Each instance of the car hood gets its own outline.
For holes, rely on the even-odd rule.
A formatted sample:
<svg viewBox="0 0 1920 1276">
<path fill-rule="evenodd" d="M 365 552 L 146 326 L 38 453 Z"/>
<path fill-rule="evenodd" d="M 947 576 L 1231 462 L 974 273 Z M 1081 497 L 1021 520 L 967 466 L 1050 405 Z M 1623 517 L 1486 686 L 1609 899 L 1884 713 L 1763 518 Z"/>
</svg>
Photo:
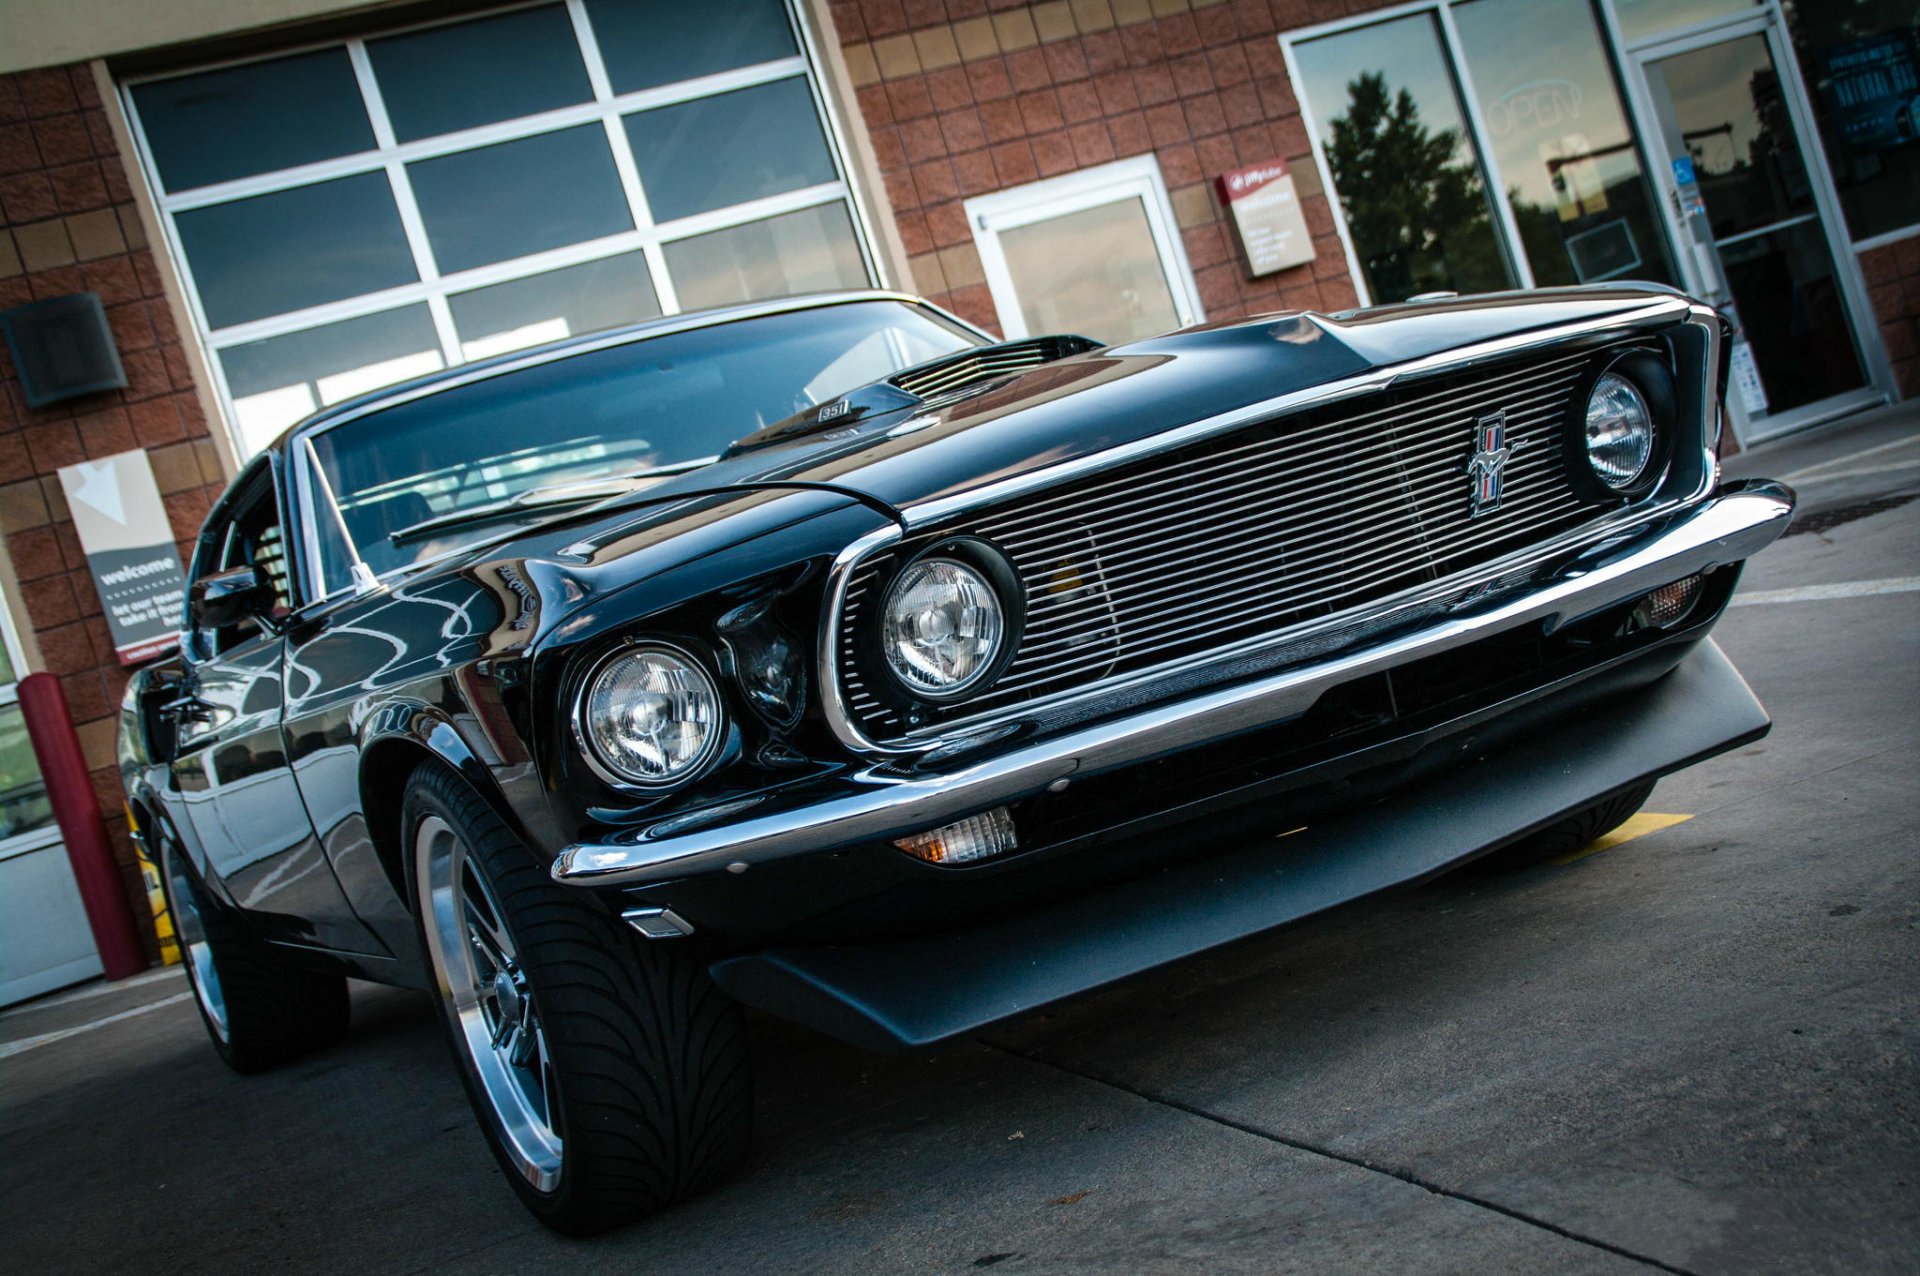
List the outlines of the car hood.
<svg viewBox="0 0 1920 1276">
<path fill-rule="evenodd" d="M 682 499 L 698 493 L 773 485 L 833 488 L 898 514 L 1022 474 L 1139 441 L 1170 429 L 1365 373 L 1383 370 L 1463 347 L 1580 321 L 1685 311 L 1685 297 L 1655 286 L 1598 287 L 1488 295 L 1327 315 L 1287 313 L 1189 329 L 1047 363 L 931 407 L 891 389 L 863 403 L 858 391 L 843 401 L 856 406 L 836 423 L 744 451 L 608 507 Z"/>
</svg>

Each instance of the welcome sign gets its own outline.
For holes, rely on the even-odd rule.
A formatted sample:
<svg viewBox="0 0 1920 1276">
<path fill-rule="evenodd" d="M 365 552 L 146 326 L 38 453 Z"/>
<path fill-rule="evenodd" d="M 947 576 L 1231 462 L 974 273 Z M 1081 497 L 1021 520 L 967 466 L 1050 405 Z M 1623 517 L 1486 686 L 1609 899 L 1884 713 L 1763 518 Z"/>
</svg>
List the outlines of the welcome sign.
<svg viewBox="0 0 1920 1276">
<path fill-rule="evenodd" d="M 121 665 L 132 665 L 173 649 L 184 604 L 184 573 L 172 536 L 171 527 L 146 452 L 138 449 L 62 468 L 58 472 Z"/>
</svg>

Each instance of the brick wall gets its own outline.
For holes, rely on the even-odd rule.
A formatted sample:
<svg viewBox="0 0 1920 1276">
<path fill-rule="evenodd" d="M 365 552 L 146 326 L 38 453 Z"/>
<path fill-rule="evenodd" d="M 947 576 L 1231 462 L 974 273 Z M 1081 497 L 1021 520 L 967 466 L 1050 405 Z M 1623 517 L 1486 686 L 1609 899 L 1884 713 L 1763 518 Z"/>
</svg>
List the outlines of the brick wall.
<svg viewBox="0 0 1920 1276">
<path fill-rule="evenodd" d="M 1920 395 L 1920 234 L 1860 254 L 1859 258 L 1874 313 L 1879 322 L 1882 339 L 1893 367 L 1900 396 L 1906 400 Z"/>
<path fill-rule="evenodd" d="M 1058 0 L 1031 6 L 1019 0 L 843 0 L 832 5 L 833 18 L 918 289 L 969 320 L 999 330 L 961 200 L 1129 156 L 1154 153 L 1169 190 L 1208 319 L 1223 319 L 1280 308 L 1340 309 L 1356 299 L 1276 38 L 1277 32 L 1337 17 L 1349 9 L 1335 0 Z M 1251 280 L 1212 189 L 1212 178 L 1237 166 L 1277 158 L 1288 161 L 1317 250 L 1312 263 Z M 1377 7 L 1380 0 L 1355 0 L 1353 11 Z"/>
<path fill-rule="evenodd" d="M 60 676 L 139 917 L 148 913 L 126 830 L 113 752 L 117 707 L 125 682 L 55 474 L 62 466 L 139 447 L 147 449 L 183 552 L 225 480 L 131 195 L 129 181 L 88 68 L 83 65 L 0 76 L 0 308 L 87 290 L 100 295 L 129 381 L 126 388 L 32 410 L 26 407 L 11 360 L 0 342 L 0 529 L 44 670 Z"/>
</svg>

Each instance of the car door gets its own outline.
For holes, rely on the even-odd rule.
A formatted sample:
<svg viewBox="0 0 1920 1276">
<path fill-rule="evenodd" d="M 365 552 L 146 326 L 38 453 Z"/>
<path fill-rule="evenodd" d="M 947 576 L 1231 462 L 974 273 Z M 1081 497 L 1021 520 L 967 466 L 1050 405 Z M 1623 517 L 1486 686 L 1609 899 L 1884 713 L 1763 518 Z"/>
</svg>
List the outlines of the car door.
<svg viewBox="0 0 1920 1276">
<path fill-rule="evenodd" d="M 191 576 L 196 584 L 214 573 L 252 565 L 276 585 L 275 615 L 211 629 L 193 625 L 182 646 L 183 676 L 176 705 L 172 779 L 207 867 L 265 938 L 377 956 L 385 949 L 354 916 L 320 846 L 289 767 L 283 729 L 285 641 L 276 620 L 288 612 L 285 542 L 270 459 L 245 472 L 203 531 Z"/>
</svg>

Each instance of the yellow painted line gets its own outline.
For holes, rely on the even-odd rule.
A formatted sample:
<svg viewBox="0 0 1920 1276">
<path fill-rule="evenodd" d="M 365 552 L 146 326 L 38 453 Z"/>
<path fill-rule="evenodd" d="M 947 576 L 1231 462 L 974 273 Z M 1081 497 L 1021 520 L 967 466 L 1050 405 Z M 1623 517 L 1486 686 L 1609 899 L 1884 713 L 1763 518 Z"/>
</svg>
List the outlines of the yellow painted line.
<svg viewBox="0 0 1920 1276">
<path fill-rule="evenodd" d="M 1612 848 L 1627 842 L 1677 825 L 1693 818 L 1692 814 L 1669 814 L 1641 812 L 1631 817 L 1616 829 L 1578 850 L 1550 860 L 1552 864 L 1565 865 Z"/>
</svg>

